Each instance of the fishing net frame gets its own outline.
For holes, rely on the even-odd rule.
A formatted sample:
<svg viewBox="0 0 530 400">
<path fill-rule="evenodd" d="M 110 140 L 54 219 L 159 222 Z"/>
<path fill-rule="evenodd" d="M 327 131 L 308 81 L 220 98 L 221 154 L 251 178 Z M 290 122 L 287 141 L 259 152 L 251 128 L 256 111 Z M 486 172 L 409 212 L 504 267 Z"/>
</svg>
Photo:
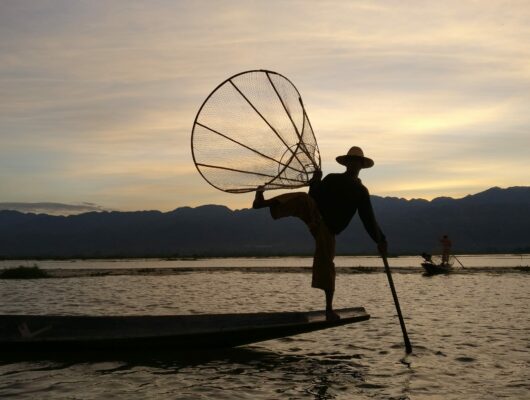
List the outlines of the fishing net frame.
<svg viewBox="0 0 530 400">
<path fill-rule="evenodd" d="M 221 82 L 204 100 L 195 117 L 191 137 L 191 150 L 194 163 L 199 173 L 210 185 L 219 190 L 230 193 L 243 193 L 255 191 L 259 186 L 266 190 L 299 188 L 308 185 L 313 172 L 321 169 L 321 158 L 316 138 L 299 92 L 292 82 L 284 76 L 274 71 L 258 69 L 238 73 Z"/>
</svg>

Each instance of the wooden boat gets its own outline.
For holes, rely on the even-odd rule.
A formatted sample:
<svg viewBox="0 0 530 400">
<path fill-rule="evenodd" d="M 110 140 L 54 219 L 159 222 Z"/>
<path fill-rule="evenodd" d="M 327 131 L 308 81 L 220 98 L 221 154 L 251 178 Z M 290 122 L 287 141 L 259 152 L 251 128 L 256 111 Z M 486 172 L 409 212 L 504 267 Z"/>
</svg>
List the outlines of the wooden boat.
<svg viewBox="0 0 530 400">
<path fill-rule="evenodd" d="M 102 349 L 113 350 L 128 349 L 133 351 L 157 348 L 169 350 L 174 349 L 213 348 L 238 346 L 288 336 L 364 321 L 370 318 L 363 307 L 335 310 L 340 316 L 339 320 L 327 321 L 324 311 L 228 314 L 178 315 L 154 316 L 54 316 L 22 315 L 0 315 L 0 353 L 7 351 L 13 352 L 42 350 L 49 351 L 81 351 Z"/>
<path fill-rule="evenodd" d="M 421 264 L 425 270 L 425 274 L 427 275 L 444 274 L 448 273 L 452 271 L 453 264 L 453 260 L 457 258 L 451 255 L 447 261 L 442 257 L 438 256 L 433 256 L 430 254 L 424 252 L 421 255 L 424 260 Z"/>
<path fill-rule="evenodd" d="M 424 262 L 420 265 L 425 269 L 425 273 L 429 275 L 442 274 L 448 273 L 452 271 L 453 268 L 452 263 L 442 263 L 438 264 L 431 262 Z"/>
</svg>

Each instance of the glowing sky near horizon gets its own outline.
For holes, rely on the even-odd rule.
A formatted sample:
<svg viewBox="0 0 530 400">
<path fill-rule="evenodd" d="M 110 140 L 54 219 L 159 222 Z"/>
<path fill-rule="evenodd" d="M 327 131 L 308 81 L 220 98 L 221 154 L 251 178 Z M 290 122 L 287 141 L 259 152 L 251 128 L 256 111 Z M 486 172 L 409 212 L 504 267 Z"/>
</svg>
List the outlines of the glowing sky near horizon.
<svg viewBox="0 0 530 400">
<path fill-rule="evenodd" d="M 341 171 L 334 158 L 358 144 L 377 165 L 360 176 L 373 194 L 409 198 L 460 197 L 493 187 L 530 186 L 530 1 L 314 1 L 8 1 L 0 1 L 0 202 L 30 202 L 93 203 L 119 210 L 164 209 L 214 203 L 236 208 L 249 207 L 252 195 L 225 194 L 209 186 L 195 170 L 190 153 L 190 133 L 195 115 L 202 101 L 217 84 L 237 72 L 259 68 L 275 70 L 290 78 L 301 92 L 320 147 L 324 173 Z"/>
</svg>

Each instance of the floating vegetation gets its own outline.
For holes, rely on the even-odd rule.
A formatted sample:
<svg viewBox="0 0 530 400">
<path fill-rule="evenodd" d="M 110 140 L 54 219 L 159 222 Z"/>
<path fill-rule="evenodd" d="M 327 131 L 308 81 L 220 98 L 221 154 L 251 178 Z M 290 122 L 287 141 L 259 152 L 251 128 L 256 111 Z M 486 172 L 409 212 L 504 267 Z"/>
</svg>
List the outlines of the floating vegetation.
<svg viewBox="0 0 530 400">
<path fill-rule="evenodd" d="M 31 279 L 48 278 L 49 274 L 44 270 L 40 269 L 37 265 L 30 267 L 24 266 L 20 266 L 12 268 L 8 268 L 0 271 L 0 279 Z"/>
</svg>

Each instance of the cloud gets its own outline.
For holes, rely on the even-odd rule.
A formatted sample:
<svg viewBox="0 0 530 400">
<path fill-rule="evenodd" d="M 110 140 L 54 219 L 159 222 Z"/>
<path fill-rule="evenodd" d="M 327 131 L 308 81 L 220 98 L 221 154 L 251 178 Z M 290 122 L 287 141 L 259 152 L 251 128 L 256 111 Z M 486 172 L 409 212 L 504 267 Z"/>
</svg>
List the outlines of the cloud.
<svg viewBox="0 0 530 400">
<path fill-rule="evenodd" d="M 110 211 L 110 210 L 96 204 L 91 203 L 71 204 L 52 203 L 48 202 L 34 203 L 0 202 L 0 210 L 9 210 L 18 211 L 24 213 L 29 213 L 55 215 L 72 215 L 90 212 Z"/>
<path fill-rule="evenodd" d="M 190 153 L 190 132 L 195 114 L 207 94 L 226 77 L 246 69 L 263 68 L 275 69 L 292 79 L 302 94 L 321 149 L 325 172 L 341 170 L 333 158 L 357 143 L 376 159 L 376 167 L 364 174 L 373 193 L 421 197 L 457 194 L 493 186 L 528 185 L 529 160 L 524 151 L 529 146 L 530 58 L 530 5 L 524 1 L 453 2 L 333 1 L 307 3 L 303 1 L 234 2 L 119 1 L 114 2 L 58 1 L 4 2 L 0 5 L 0 160 L 1 199 L 14 201 L 44 199 L 75 203 L 79 198 L 115 206 L 171 209 L 179 205 L 223 202 L 235 207 L 248 203 L 248 196 L 227 195 L 210 188 L 194 170 Z"/>
</svg>

